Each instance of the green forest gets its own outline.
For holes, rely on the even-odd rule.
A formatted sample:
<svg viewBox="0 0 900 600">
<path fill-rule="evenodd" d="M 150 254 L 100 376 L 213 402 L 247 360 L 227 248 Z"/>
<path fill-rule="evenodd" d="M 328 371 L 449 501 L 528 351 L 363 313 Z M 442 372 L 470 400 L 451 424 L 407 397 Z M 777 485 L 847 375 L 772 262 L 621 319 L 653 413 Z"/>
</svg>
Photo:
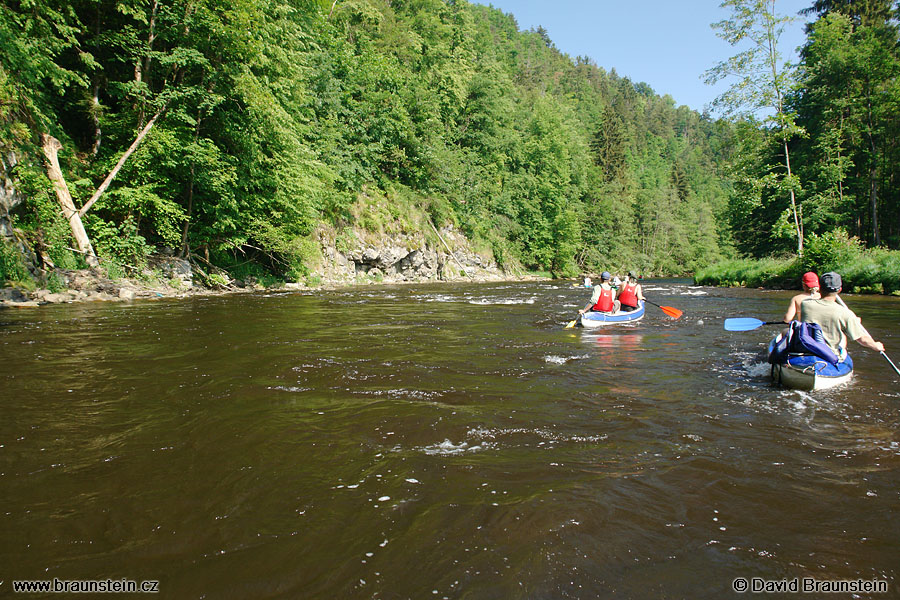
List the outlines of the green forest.
<svg viewBox="0 0 900 600">
<path fill-rule="evenodd" d="M 725 97 L 717 117 L 696 112 L 626 75 L 600 68 L 592 58 L 562 54 L 544 29 L 521 31 L 513 14 L 463 0 L 36 0 L 3 0 L 0 6 L 0 151 L 5 189 L 24 198 L 4 216 L 26 242 L 60 268 L 85 266 L 48 174 L 46 140 L 59 139 L 59 167 L 96 253 L 108 263 L 136 269 L 159 248 L 238 274 L 263 273 L 302 280 L 310 272 L 316 228 L 377 227 L 367 211 L 378 205 L 394 216 L 420 212 L 437 227 L 452 224 L 505 268 L 550 272 L 556 276 L 628 268 L 649 275 L 685 275 L 729 259 L 795 255 L 827 245 L 887 251 L 900 247 L 900 57 L 897 22 L 900 6 L 887 0 L 813 2 L 805 15 L 812 22 L 800 63 L 778 74 L 773 117 L 760 117 L 756 106 Z M 0 278 L 14 280 L 16 268 L 8 243 L 0 251 Z M 743 8 L 763 13 L 771 2 L 731 0 L 736 17 Z"/>
</svg>

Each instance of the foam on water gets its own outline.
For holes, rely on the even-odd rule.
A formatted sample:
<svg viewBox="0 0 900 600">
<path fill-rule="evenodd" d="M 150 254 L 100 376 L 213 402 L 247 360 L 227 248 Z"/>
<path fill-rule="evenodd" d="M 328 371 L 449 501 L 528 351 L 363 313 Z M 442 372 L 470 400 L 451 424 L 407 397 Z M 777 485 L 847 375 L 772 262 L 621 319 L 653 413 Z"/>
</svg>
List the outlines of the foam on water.
<svg viewBox="0 0 900 600">
<path fill-rule="evenodd" d="M 784 394 L 783 399 L 790 410 L 796 414 L 803 414 L 815 409 L 817 404 L 817 400 L 807 392 L 799 390 L 792 390 Z"/>
<path fill-rule="evenodd" d="M 427 296 L 423 298 L 425 302 L 436 302 L 445 303 L 460 302 L 461 300 L 454 296 L 445 295 L 441 294 L 431 296 Z"/>
<path fill-rule="evenodd" d="M 467 453 L 477 452 L 486 449 L 489 445 L 475 445 L 471 446 L 466 442 L 461 442 L 458 444 L 452 443 L 449 439 L 445 439 L 443 442 L 420 448 L 426 455 L 457 455 Z"/>
<path fill-rule="evenodd" d="M 443 393 L 439 391 L 430 391 L 410 389 L 390 389 L 388 390 L 357 390 L 353 393 L 366 396 L 384 396 L 396 399 L 433 400 L 436 400 L 442 397 Z"/>
<path fill-rule="evenodd" d="M 467 303 L 477 305 L 511 305 L 528 304 L 530 305 L 535 303 L 536 299 L 534 296 L 526 299 L 508 298 L 487 298 L 469 299 Z"/>
<path fill-rule="evenodd" d="M 768 377 L 771 372 L 771 364 L 764 362 L 749 361 L 744 363 L 744 367 L 750 377 Z"/>
<path fill-rule="evenodd" d="M 608 434 L 583 435 L 558 433 L 545 428 L 474 428 L 467 431 L 467 437 L 473 438 L 477 440 L 490 440 L 495 441 L 499 438 L 519 436 L 536 436 L 542 440 L 538 445 L 542 445 L 548 442 L 555 443 L 595 443 L 608 439 Z"/>
<path fill-rule="evenodd" d="M 455 443 L 447 439 L 440 443 L 418 448 L 416 449 L 428 455 L 441 455 L 448 456 L 472 453 L 495 448 L 499 438 L 513 438 L 522 436 L 536 438 L 532 443 L 518 443 L 511 446 L 541 446 L 554 447 L 553 445 L 563 443 L 597 443 L 608 439 L 608 434 L 572 434 L 558 433 L 546 428 L 474 428 L 467 431 L 466 437 L 471 441 L 463 441 Z M 510 446 L 506 442 L 503 446 Z"/>
<path fill-rule="evenodd" d="M 544 361 L 551 364 L 564 364 L 570 361 L 574 360 L 578 360 L 585 359 L 591 356 L 587 354 L 583 354 L 585 355 L 580 355 L 565 357 L 554 355 L 550 355 L 544 356 Z"/>
<path fill-rule="evenodd" d="M 303 387 L 293 386 L 270 386 L 266 389 L 273 390 L 292 392 L 296 393 L 312 391 L 314 388 Z"/>
</svg>

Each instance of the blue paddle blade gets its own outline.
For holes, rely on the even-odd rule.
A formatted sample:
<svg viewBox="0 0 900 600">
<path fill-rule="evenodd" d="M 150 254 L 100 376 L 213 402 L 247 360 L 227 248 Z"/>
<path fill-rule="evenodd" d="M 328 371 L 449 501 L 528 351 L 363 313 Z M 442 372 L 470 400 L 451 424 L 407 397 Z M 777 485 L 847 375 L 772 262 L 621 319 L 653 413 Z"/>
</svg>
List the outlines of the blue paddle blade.
<svg viewBox="0 0 900 600">
<path fill-rule="evenodd" d="M 767 323 L 755 318 L 727 318 L 724 323 L 724 327 L 726 331 L 748 331 L 756 329 Z"/>
</svg>

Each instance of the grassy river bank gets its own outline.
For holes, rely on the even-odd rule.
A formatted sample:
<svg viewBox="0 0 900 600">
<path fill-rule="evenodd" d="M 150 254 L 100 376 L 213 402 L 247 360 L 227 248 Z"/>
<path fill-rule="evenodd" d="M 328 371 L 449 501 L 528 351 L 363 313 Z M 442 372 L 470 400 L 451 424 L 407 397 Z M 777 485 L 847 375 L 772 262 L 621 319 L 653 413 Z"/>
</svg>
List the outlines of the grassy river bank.
<svg viewBox="0 0 900 600">
<path fill-rule="evenodd" d="M 849 238 L 841 231 L 835 233 L 810 237 L 802 257 L 780 257 L 735 259 L 721 262 L 699 270 L 694 275 L 695 282 L 699 285 L 726 287 L 758 287 L 778 289 L 800 289 L 800 276 L 805 272 L 812 271 L 820 274 L 831 271 L 841 273 L 845 292 L 867 294 L 880 294 L 900 296 L 900 252 L 880 248 L 870 249 L 864 248 L 856 238 Z"/>
</svg>

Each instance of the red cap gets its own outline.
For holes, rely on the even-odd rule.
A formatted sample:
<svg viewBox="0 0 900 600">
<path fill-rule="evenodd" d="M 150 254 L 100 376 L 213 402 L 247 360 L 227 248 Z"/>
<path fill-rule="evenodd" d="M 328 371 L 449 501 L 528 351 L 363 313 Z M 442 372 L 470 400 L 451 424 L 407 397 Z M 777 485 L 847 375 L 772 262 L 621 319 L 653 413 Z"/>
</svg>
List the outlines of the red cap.
<svg viewBox="0 0 900 600">
<path fill-rule="evenodd" d="M 806 272 L 802 277 L 802 281 L 803 285 L 809 288 L 820 288 L 818 276 L 813 272 Z"/>
</svg>

